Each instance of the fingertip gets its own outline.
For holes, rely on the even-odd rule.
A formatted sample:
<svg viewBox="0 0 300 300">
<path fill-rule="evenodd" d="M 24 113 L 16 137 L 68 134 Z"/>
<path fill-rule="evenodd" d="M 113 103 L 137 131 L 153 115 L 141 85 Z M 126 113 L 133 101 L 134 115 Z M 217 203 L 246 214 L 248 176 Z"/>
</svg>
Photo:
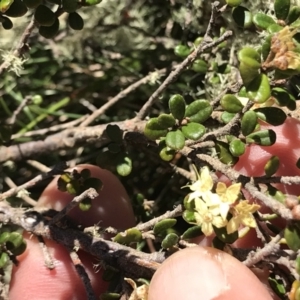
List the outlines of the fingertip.
<svg viewBox="0 0 300 300">
<path fill-rule="evenodd" d="M 261 300 L 268 300 L 272 299 L 270 295 L 265 288 L 251 271 L 233 257 L 221 251 L 211 248 L 193 247 L 177 252 L 165 261 L 155 274 L 151 282 L 149 289 L 149 300 L 175 300 L 179 299 L 196 300 L 220 299 L 224 300 L 229 299 L 241 299 L 248 300 L 252 299 Z M 245 288 L 251 286 L 251 288 L 245 294 Z"/>
</svg>

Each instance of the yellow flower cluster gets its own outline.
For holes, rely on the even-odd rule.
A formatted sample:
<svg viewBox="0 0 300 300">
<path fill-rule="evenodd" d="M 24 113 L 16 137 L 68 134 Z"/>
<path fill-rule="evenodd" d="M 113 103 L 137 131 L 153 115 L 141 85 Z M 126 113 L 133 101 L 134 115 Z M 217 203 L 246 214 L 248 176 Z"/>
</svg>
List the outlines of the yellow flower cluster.
<svg viewBox="0 0 300 300">
<path fill-rule="evenodd" d="M 261 207 L 256 204 L 250 204 L 248 200 L 238 200 L 237 202 L 241 188 L 241 183 L 233 184 L 227 188 L 223 182 L 218 182 L 215 193 L 212 192 L 213 186 L 213 180 L 210 174 L 208 167 L 203 167 L 200 173 L 197 173 L 197 180 L 192 184 L 187 186 L 193 192 L 188 195 L 188 202 L 194 201 L 195 205 L 195 212 L 194 214 L 197 225 L 201 226 L 202 232 L 207 236 L 211 235 L 214 231 L 213 226 L 219 228 L 226 227 L 227 233 L 230 234 L 238 230 L 239 226 L 242 225 L 255 228 L 256 224 L 253 213 Z M 227 217 L 229 212 L 232 217 L 229 221 Z"/>
</svg>

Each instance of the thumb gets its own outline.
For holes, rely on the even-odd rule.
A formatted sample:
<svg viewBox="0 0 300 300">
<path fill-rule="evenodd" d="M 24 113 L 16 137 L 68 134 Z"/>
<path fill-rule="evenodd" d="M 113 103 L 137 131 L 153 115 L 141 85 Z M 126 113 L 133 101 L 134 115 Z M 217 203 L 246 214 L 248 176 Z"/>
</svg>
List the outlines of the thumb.
<svg viewBox="0 0 300 300">
<path fill-rule="evenodd" d="M 154 275 L 149 288 L 149 300 L 179 300 L 183 299 L 190 300 L 208 300 L 212 299 L 217 300 L 231 300 L 235 299 L 252 300 L 269 300 L 273 299 L 265 287 L 249 269 L 236 259 L 228 254 L 216 249 L 197 246 L 185 249 L 174 254 L 166 260 Z M 244 287 L 249 287 L 246 292 Z"/>
</svg>

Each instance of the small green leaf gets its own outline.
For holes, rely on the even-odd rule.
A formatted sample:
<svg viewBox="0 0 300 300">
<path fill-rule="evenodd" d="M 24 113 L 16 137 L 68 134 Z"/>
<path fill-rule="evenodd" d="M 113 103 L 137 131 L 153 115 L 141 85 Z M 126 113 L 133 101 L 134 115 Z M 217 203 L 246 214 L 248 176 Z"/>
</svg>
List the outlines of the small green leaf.
<svg viewBox="0 0 300 300">
<path fill-rule="evenodd" d="M 245 62 L 251 67 L 255 68 L 259 68 L 261 64 L 261 59 L 259 53 L 254 48 L 250 47 L 243 47 L 238 53 L 238 58 L 240 62 Z"/>
<path fill-rule="evenodd" d="M 267 190 L 267 194 L 269 195 L 276 200 L 283 204 L 285 203 L 285 200 L 286 196 L 280 191 L 274 187 L 270 184 L 269 186 L 268 184 Z"/>
<path fill-rule="evenodd" d="M 0 11 L 1 13 L 5 13 L 7 11 L 14 1 L 15 0 L 1 0 L 0 3 Z"/>
<path fill-rule="evenodd" d="M 5 231 L 7 232 L 2 232 L 0 235 L 0 245 L 6 243 L 6 242 L 9 238 L 10 234 L 10 232 L 9 232 Z"/>
<path fill-rule="evenodd" d="M 103 188 L 103 184 L 101 180 L 99 178 L 93 177 L 89 177 L 84 180 L 84 183 L 82 189 L 85 190 L 89 188 L 93 188 L 98 192 Z"/>
<path fill-rule="evenodd" d="M 289 102 L 290 100 L 290 96 L 286 89 L 280 87 L 276 87 L 272 89 L 271 94 L 275 99 L 278 105 L 282 106 L 286 106 Z"/>
<path fill-rule="evenodd" d="M 191 122 L 202 123 L 206 121 L 210 116 L 212 112 L 212 107 L 208 101 L 206 100 L 196 100 L 187 106 L 185 114 L 185 117 L 188 117 Z"/>
<path fill-rule="evenodd" d="M 281 20 L 285 20 L 288 16 L 290 9 L 290 0 L 275 0 L 274 6 L 275 14 L 277 18 L 277 19 Z"/>
<path fill-rule="evenodd" d="M 11 232 L 7 241 L 6 242 L 6 248 L 9 250 L 14 250 L 12 249 L 17 248 L 24 242 L 22 234 L 18 233 L 20 232 L 13 231 L 15 232 Z"/>
<path fill-rule="evenodd" d="M 268 76 L 264 74 L 261 74 L 253 80 L 247 87 L 247 89 L 248 95 L 251 100 L 255 102 L 262 103 L 266 102 L 269 98 L 271 94 L 271 90 Z"/>
<path fill-rule="evenodd" d="M 238 158 L 233 156 L 230 151 L 229 149 L 229 145 L 227 143 L 220 141 L 216 141 L 216 150 L 219 158 L 222 163 L 227 164 L 233 165 L 234 164 L 238 161 Z"/>
<path fill-rule="evenodd" d="M 191 69 L 196 72 L 199 73 L 204 74 L 206 73 L 208 69 L 208 65 L 207 64 L 204 60 L 200 59 L 196 59 L 193 63 Z"/>
<path fill-rule="evenodd" d="M 259 145 L 265 146 L 269 146 L 274 144 L 276 141 L 276 133 L 272 130 L 268 129 L 270 130 L 263 130 L 255 132 L 251 134 L 246 137 L 246 142 L 249 143 L 255 143 Z"/>
<path fill-rule="evenodd" d="M 245 150 L 245 145 L 241 140 L 237 139 L 233 140 L 232 140 L 229 145 L 229 149 L 232 155 L 236 157 L 238 157 L 244 154 Z"/>
<path fill-rule="evenodd" d="M 238 231 L 236 231 L 230 234 L 227 233 L 226 227 L 218 228 L 214 226 L 213 225 L 214 231 L 215 233 L 218 238 L 223 242 L 228 244 L 232 244 L 233 243 L 239 238 Z"/>
<path fill-rule="evenodd" d="M 257 28 L 258 27 L 260 29 L 265 30 L 271 25 L 276 23 L 274 19 L 271 17 L 263 13 L 259 12 L 260 13 L 256 13 L 253 17 L 253 22 Z"/>
<path fill-rule="evenodd" d="M 274 126 L 282 125 L 285 121 L 286 119 L 286 115 L 282 109 L 275 107 L 262 107 L 254 110 L 256 113 L 258 118 Z"/>
<path fill-rule="evenodd" d="M 250 28 L 252 25 L 252 13 L 246 8 L 242 6 L 238 6 L 232 9 L 232 17 L 235 22 L 239 27 L 246 28 Z"/>
<path fill-rule="evenodd" d="M 189 199 L 189 195 L 191 194 L 188 194 L 184 199 L 183 203 L 185 208 L 188 210 L 193 211 L 195 208 L 195 203 L 194 199 Z"/>
<path fill-rule="evenodd" d="M 6 252 L 2 252 L 0 255 L 0 269 L 2 269 L 6 267 L 10 260 L 9 256 Z"/>
<path fill-rule="evenodd" d="M 250 134 L 254 131 L 257 124 L 257 118 L 258 120 L 256 113 L 252 110 L 248 110 L 243 116 L 241 122 L 241 130 L 243 135 L 246 136 Z"/>
<path fill-rule="evenodd" d="M 48 39 L 50 39 L 56 36 L 59 30 L 60 23 L 58 18 L 56 16 L 55 21 L 52 26 L 40 26 L 39 29 L 39 34 L 45 38 Z"/>
<path fill-rule="evenodd" d="M 261 51 L 262 55 L 262 59 L 265 61 L 267 58 L 270 52 L 271 48 L 271 43 L 272 35 L 270 35 L 266 37 L 262 45 Z"/>
<path fill-rule="evenodd" d="M 205 133 L 206 131 L 206 129 L 202 124 L 191 122 L 181 128 L 182 132 L 187 139 L 197 140 L 201 138 Z"/>
<path fill-rule="evenodd" d="M 121 130 L 118 125 L 114 125 L 108 124 L 106 128 L 106 133 L 110 139 L 112 141 L 118 143 L 122 143 L 123 139 L 123 134 Z"/>
<path fill-rule="evenodd" d="M 162 220 L 155 224 L 154 228 L 153 229 L 154 234 L 157 235 L 161 234 L 167 231 L 167 229 L 172 228 L 177 222 L 177 220 L 173 218 L 168 218 L 170 219 L 166 219 Z"/>
<path fill-rule="evenodd" d="M 300 16 L 300 6 L 294 6 L 290 9 L 286 22 L 286 24 L 290 24 L 296 21 Z"/>
<path fill-rule="evenodd" d="M 113 241 L 121 244 L 125 244 L 128 245 L 132 243 L 140 242 L 142 239 L 142 235 L 141 231 L 135 228 L 131 228 L 129 229 L 128 229 L 124 232 L 118 233 L 113 239 Z"/>
<path fill-rule="evenodd" d="M 226 111 L 224 111 L 221 115 L 221 119 L 223 122 L 227 124 L 228 123 L 229 123 L 236 114 L 234 113 L 230 113 Z"/>
<path fill-rule="evenodd" d="M 48 7 L 42 4 L 36 8 L 34 15 L 35 20 L 39 25 L 48 27 L 53 25 L 56 19 L 56 16 L 54 12 Z"/>
<path fill-rule="evenodd" d="M 186 210 L 184 211 L 182 216 L 185 221 L 190 224 L 196 224 L 196 220 L 194 215 L 194 211 L 190 210 Z"/>
<path fill-rule="evenodd" d="M 242 0 L 226 0 L 226 4 L 232 7 L 234 7 L 239 6 L 242 2 Z"/>
<path fill-rule="evenodd" d="M 186 103 L 184 99 L 181 95 L 177 94 L 175 95 L 173 95 L 169 100 L 169 108 L 171 113 L 174 117 L 174 118 L 179 120 L 180 121 L 184 118 L 185 112 Z"/>
<path fill-rule="evenodd" d="M 173 149 L 168 148 L 170 147 L 164 147 L 160 150 L 159 154 L 162 160 L 167 161 L 171 161 L 174 157 L 174 156 L 176 153 L 177 152 Z"/>
<path fill-rule="evenodd" d="M 79 2 L 82 6 L 93 6 L 98 4 L 101 3 L 102 0 L 83 0 Z"/>
<path fill-rule="evenodd" d="M 239 99 L 238 98 L 231 94 L 227 94 L 223 96 L 220 102 L 221 105 L 223 109 L 230 113 L 236 113 L 240 112 L 243 108 L 243 106 Z"/>
<path fill-rule="evenodd" d="M 74 30 L 82 30 L 84 26 L 84 21 L 82 17 L 76 12 L 70 12 L 68 18 L 68 23 L 71 29 L 72 28 Z"/>
<path fill-rule="evenodd" d="M 284 237 L 290 249 L 294 251 L 298 251 L 300 248 L 300 226 L 299 221 L 293 221 L 285 228 L 284 233 Z"/>
<path fill-rule="evenodd" d="M 119 300 L 121 298 L 121 294 L 117 293 L 105 292 L 106 293 L 102 293 L 100 297 L 100 300 Z"/>
<path fill-rule="evenodd" d="M 170 131 L 166 136 L 166 145 L 171 148 L 177 150 L 179 150 L 183 148 L 185 144 L 185 138 L 183 134 L 180 130 L 175 130 L 177 131 Z"/>
<path fill-rule="evenodd" d="M 118 156 L 116 168 L 117 172 L 120 176 L 127 176 L 131 173 L 132 169 L 132 161 L 129 157 L 122 153 L 122 154 Z"/>
<path fill-rule="evenodd" d="M 2 25 L 3 29 L 8 30 L 12 29 L 13 27 L 13 23 L 9 18 L 5 16 L 1 16 L 2 18 Z"/>
<path fill-rule="evenodd" d="M 283 27 L 278 24 L 272 24 L 267 28 L 267 32 L 271 34 L 276 33 L 283 29 Z"/>
<path fill-rule="evenodd" d="M 184 240 L 192 239 L 199 236 L 203 235 L 203 233 L 201 229 L 201 226 L 196 225 L 196 226 L 191 227 L 185 231 L 181 237 Z"/>
<path fill-rule="evenodd" d="M 285 288 L 285 283 L 279 277 L 275 278 L 271 276 L 268 277 L 268 282 L 271 288 L 276 294 L 278 297 L 279 295 L 279 299 L 284 299 L 287 292 Z M 294 299 L 297 300 L 297 298 Z"/>
<path fill-rule="evenodd" d="M 272 156 L 267 162 L 264 167 L 264 170 L 267 177 L 270 177 L 276 173 L 280 165 L 280 161 L 278 156 Z"/>
<path fill-rule="evenodd" d="M 177 45 L 176 47 L 175 45 L 174 52 L 176 56 L 177 54 L 177 56 L 185 58 L 186 57 L 189 55 L 191 51 L 189 47 L 185 45 Z"/>
<path fill-rule="evenodd" d="M 23 2 L 22 0 L 6 1 L 2 2 L 3 0 L 1 2 L 1 10 L 3 10 L 5 11 L 5 15 L 9 17 L 15 17 L 15 18 L 24 16 L 27 12 L 28 10 L 26 6 Z"/>
<path fill-rule="evenodd" d="M 161 128 L 166 129 L 167 129 L 174 126 L 176 122 L 174 117 L 172 115 L 168 114 L 162 114 L 158 116 L 158 122 L 161 127 Z"/>
<path fill-rule="evenodd" d="M 146 124 L 144 131 L 145 136 L 152 140 L 155 140 L 161 137 L 166 135 L 168 131 L 164 128 L 162 128 L 158 121 L 158 118 L 151 118 Z"/>
<path fill-rule="evenodd" d="M 168 249 L 174 247 L 177 243 L 179 239 L 178 235 L 175 234 L 175 233 L 171 233 L 167 235 L 163 240 L 161 244 L 162 248 L 164 249 Z"/>
</svg>

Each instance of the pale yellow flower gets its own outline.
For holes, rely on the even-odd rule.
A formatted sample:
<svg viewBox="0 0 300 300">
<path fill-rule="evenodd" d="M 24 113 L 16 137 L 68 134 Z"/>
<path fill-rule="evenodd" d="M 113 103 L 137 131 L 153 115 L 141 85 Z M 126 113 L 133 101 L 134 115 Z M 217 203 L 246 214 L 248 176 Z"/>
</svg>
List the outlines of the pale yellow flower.
<svg viewBox="0 0 300 300">
<path fill-rule="evenodd" d="M 210 236 L 214 231 L 213 229 L 213 225 L 218 228 L 225 227 L 227 223 L 227 220 L 224 220 L 220 215 L 219 206 L 215 205 L 210 207 L 202 200 L 198 198 L 196 199 L 195 200 L 195 210 L 196 210 L 194 215 L 196 220 L 196 223 L 200 226 L 202 231 L 206 236 Z"/>
<path fill-rule="evenodd" d="M 220 205 L 219 203 L 220 209 L 220 214 L 224 220 L 226 218 L 231 205 L 237 200 L 240 192 L 241 187 L 241 183 L 234 184 L 228 187 L 222 182 L 218 182 L 216 190 L 216 192 L 220 199 Z"/>
<path fill-rule="evenodd" d="M 257 211 L 260 207 L 259 205 L 255 204 L 249 204 L 249 200 L 244 200 L 239 202 L 236 206 L 232 207 L 230 211 L 233 215 L 233 216 L 228 222 L 227 227 L 226 225 L 227 233 L 230 234 L 238 230 L 239 226 L 242 225 L 254 228 L 256 227 L 256 222 L 253 216 L 253 213 Z"/>
<path fill-rule="evenodd" d="M 197 171 L 196 173 L 197 175 L 197 179 L 193 184 L 186 186 L 189 187 L 192 192 L 192 193 L 189 194 L 189 198 L 188 202 L 194 199 L 201 198 L 205 201 L 212 203 L 217 199 L 213 194 L 211 191 L 213 187 L 213 180 L 209 172 L 209 171 L 208 167 L 203 167 L 201 170 L 200 175 Z"/>
</svg>

